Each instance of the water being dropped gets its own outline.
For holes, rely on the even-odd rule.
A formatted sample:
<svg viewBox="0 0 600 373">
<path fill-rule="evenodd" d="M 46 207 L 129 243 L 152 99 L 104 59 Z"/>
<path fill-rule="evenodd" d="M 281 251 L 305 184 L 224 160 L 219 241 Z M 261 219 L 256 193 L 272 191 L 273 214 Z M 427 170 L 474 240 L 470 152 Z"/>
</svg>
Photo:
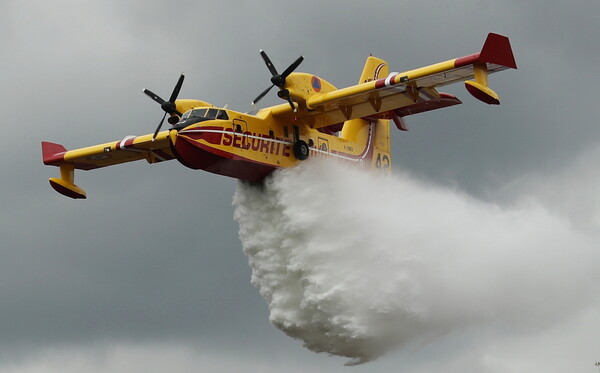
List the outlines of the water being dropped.
<svg viewBox="0 0 600 373">
<path fill-rule="evenodd" d="M 252 269 L 252 281 L 269 305 L 271 323 L 290 336 L 302 340 L 307 349 L 350 358 L 348 365 L 360 364 L 374 359 L 391 350 L 448 335 L 455 331 L 480 325 L 501 324 L 505 330 L 541 327 L 578 307 L 583 299 L 568 290 L 573 286 L 583 286 L 592 272 L 586 257 L 593 245 L 589 238 L 571 229 L 567 221 L 538 205 L 504 207 L 479 201 L 457 192 L 426 184 L 403 174 L 390 177 L 379 176 L 328 161 L 304 162 L 300 167 L 278 171 L 261 186 L 240 183 L 234 197 L 235 215 L 243 248 Z"/>
</svg>

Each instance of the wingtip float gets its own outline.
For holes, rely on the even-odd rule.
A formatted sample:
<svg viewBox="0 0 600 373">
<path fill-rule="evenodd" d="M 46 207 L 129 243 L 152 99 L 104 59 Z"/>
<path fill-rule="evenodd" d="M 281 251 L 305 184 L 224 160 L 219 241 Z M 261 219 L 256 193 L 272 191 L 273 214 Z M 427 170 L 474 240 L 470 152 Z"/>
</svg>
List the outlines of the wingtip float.
<svg viewBox="0 0 600 373">
<path fill-rule="evenodd" d="M 517 69 L 517 67 L 510 43 L 508 38 L 501 35 L 490 33 L 487 38 L 480 54 L 472 56 L 474 61 L 470 61 L 467 57 L 462 63 L 473 64 L 475 82 L 470 80 L 465 81 L 465 86 L 467 90 L 472 96 L 485 103 L 493 105 L 501 104 L 498 94 L 488 87 L 488 73 L 504 70 L 510 68 Z"/>
<path fill-rule="evenodd" d="M 164 115 L 155 132 L 146 135 L 126 137 L 112 142 L 68 151 L 63 145 L 42 141 L 42 156 L 44 164 L 59 167 L 61 178 L 50 178 L 50 184 L 59 193 L 75 199 L 86 199 L 86 193 L 74 183 L 75 169 L 88 170 L 144 159 L 149 163 L 153 163 L 176 159 L 185 166 L 252 182 L 260 182 L 275 169 L 294 166 L 309 157 L 331 157 L 355 164 L 361 167 L 378 169 L 384 172 L 391 172 L 390 121 L 400 130 L 409 130 L 403 117 L 462 103 L 456 96 L 436 91 L 438 87 L 463 81 L 468 92 L 483 103 L 498 105 L 501 99 L 488 85 L 489 74 L 517 67 L 509 40 L 506 36 L 490 33 L 479 53 L 399 73 L 390 73 L 387 62 L 373 56 L 368 57 L 357 85 L 338 89 L 324 79 L 312 74 L 294 72 L 304 59 L 300 56 L 280 74 L 264 51 L 259 51 L 271 75 L 271 85 L 256 97 L 255 104 L 275 86 L 279 89 L 278 95 L 286 103 L 261 109 L 255 114 L 236 112 L 225 107 L 219 108 L 203 101 L 177 98 L 183 82 L 181 75 L 168 101 L 145 89 L 144 93 L 161 105 Z M 166 115 L 172 128 L 160 131 Z"/>
<path fill-rule="evenodd" d="M 60 178 L 50 178 L 49 180 L 51 187 L 61 194 L 74 199 L 85 199 L 86 195 L 85 191 L 74 184 L 74 165 L 64 162 L 64 154 L 68 151 L 65 147 L 59 144 L 44 141 L 41 143 L 43 163 L 47 165 L 51 165 L 58 166 L 60 171 Z"/>
</svg>

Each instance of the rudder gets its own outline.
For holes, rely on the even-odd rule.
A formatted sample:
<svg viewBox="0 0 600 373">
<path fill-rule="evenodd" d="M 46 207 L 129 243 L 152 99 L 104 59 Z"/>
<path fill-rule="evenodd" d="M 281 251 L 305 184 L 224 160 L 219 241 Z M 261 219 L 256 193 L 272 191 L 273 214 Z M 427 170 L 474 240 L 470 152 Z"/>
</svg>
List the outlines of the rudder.
<svg viewBox="0 0 600 373">
<path fill-rule="evenodd" d="M 385 77 L 389 74 L 389 68 L 387 62 L 371 55 L 367 58 L 361 76 L 358 82 L 359 84 L 378 79 Z"/>
<path fill-rule="evenodd" d="M 377 168 L 385 172 L 391 171 L 390 132 L 389 120 L 381 120 L 375 120 L 375 134 L 371 140 L 371 146 L 373 146 L 373 157 L 371 161 L 370 168 Z M 358 143 L 366 144 L 368 140 L 369 124 L 373 121 L 360 118 L 346 121 L 341 132 L 341 137 L 348 140 Z M 386 77 L 389 73 L 389 68 L 387 62 L 374 56 L 370 55 L 365 62 L 362 73 L 358 82 L 360 84 Z"/>
<path fill-rule="evenodd" d="M 364 83 L 384 77 L 388 75 L 389 70 L 387 62 L 374 56 L 370 55 L 365 62 L 362 73 L 358 82 L 359 84 Z M 346 121 L 343 127 L 341 135 L 342 138 L 358 143 L 365 143 L 368 139 L 368 127 L 369 121 L 365 120 L 363 118 Z"/>
</svg>

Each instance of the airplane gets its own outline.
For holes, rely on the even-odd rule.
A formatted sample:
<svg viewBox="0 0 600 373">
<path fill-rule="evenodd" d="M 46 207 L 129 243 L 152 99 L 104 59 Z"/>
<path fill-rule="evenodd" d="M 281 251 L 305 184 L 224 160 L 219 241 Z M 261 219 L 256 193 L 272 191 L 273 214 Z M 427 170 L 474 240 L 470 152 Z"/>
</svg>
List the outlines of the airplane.
<svg viewBox="0 0 600 373">
<path fill-rule="evenodd" d="M 387 62 L 371 55 L 367 59 L 357 85 L 339 89 L 320 77 L 307 73 L 294 72 L 303 60 L 302 55 L 281 73 L 275 67 L 265 52 L 261 50 L 260 54 L 271 75 L 271 85 L 255 98 L 254 105 L 275 87 L 280 90 L 276 93 L 286 103 L 260 109 L 255 113 L 243 113 L 224 107 L 216 107 L 204 101 L 178 98 L 184 77 L 182 73 L 169 99 L 165 100 L 145 88 L 144 93 L 161 106 L 164 114 L 154 133 L 138 136 L 128 136 L 115 141 L 69 151 L 62 145 L 45 141 L 41 143 L 43 164 L 60 167 L 60 178 L 50 178 L 49 182 L 57 192 L 74 199 L 86 199 L 86 192 L 74 183 L 75 170 L 90 170 L 144 159 L 150 164 L 176 159 L 184 166 L 255 183 L 261 182 L 276 169 L 294 166 L 311 157 L 330 157 L 354 164 L 360 167 L 378 169 L 385 173 L 391 172 L 390 121 L 401 131 L 409 130 L 403 117 L 462 103 L 455 95 L 439 92 L 436 88 L 463 80 L 468 92 L 478 100 L 491 105 L 499 105 L 499 95 L 487 86 L 489 74 L 517 67 L 508 37 L 490 32 L 480 52 L 404 72 L 390 72 Z M 170 129 L 160 131 L 168 113 Z"/>
</svg>

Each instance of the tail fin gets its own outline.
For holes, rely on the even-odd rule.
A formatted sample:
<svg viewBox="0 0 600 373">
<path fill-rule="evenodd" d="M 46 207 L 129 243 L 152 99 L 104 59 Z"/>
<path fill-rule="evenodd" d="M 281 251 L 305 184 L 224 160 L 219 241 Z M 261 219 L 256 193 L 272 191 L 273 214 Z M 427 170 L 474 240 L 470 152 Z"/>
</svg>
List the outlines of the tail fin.
<svg viewBox="0 0 600 373">
<path fill-rule="evenodd" d="M 368 135 L 369 131 L 368 128 L 370 121 L 358 118 L 356 119 L 345 122 L 342 130 L 341 137 L 360 144 L 368 142 Z M 389 68 L 387 62 L 371 55 L 367 58 L 361 76 L 359 80 L 359 84 L 379 79 L 388 75 Z"/>
<path fill-rule="evenodd" d="M 362 83 L 383 78 L 387 76 L 389 72 L 389 70 L 387 62 L 371 55 L 367 59 L 363 69 L 363 71 L 358 83 Z"/>
<path fill-rule="evenodd" d="M 366 164 L 372 168 L 378 168 L 385 172 L 391 171 L 391 164 L 389 120 L 376 120 L 373 136 L 369 136 L 369 127 L 372 121 L 361 118 L 345 121 L 341 134 L 341 137 L 356 143 L 367 145 L 367 148 L 372 147 L 372 153 L 373 157 L 370 164 Z M 361 75 L 359 80 L 359 84 L 383 78 L 389 75 L 389 70 L 387 62 L 374 56 L 369 56 L 366 61 Z M 371 144 L 367 144 L 370 140 Z"/>
</svg>

